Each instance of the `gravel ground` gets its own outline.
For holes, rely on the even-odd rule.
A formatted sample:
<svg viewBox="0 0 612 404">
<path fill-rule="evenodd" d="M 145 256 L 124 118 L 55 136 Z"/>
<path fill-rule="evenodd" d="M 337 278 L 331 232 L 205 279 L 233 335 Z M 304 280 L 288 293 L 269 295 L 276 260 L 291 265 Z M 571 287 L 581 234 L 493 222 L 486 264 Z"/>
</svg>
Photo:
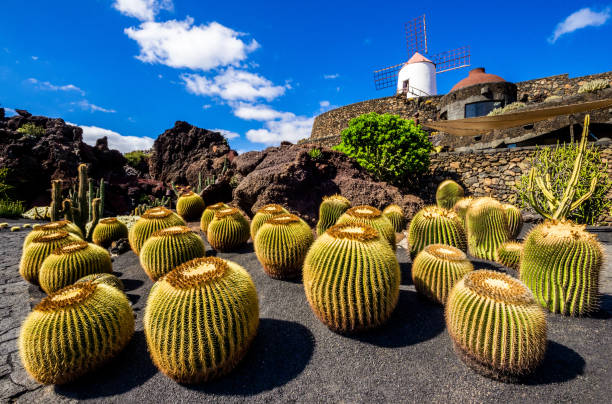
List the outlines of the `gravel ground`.
<svg viewBox="0 0 612 404">
<path fill-rule="evenodd" d="M 103 368 L 74 384 L 60 387 L 39 385 L 28 376 L 21 365 L 16 350 L 16 339 L 21 321 L 44 294 L 18 276 L 20 247 L 26 232 L 0 231 L 0 401 L 55 402 L 82 400 L 114 402 L 263 402 L 518 402 L 608 402 L 612 394 L 612 245 L 606 245 L 607 260 L 602 279 L 602 310 L 593 317 L 580 319 L 549 315 L 549 345 L 545 361 L 528 384 L 505 384 L 479 376 L 464 365 L 455 355 L 444 324 L 443 309 L 418 297 L 411 282 L 409 259 L 405 249 L 398 247 L 398 256 L 402 269 L 402 282 L 399 303 L 389 323 L 379 330 L 354 337 L 341 336 L 332 332 L 316 319 L 308 306 L 301 283 L 272 280 L 265 275 L 253 252 L 251 243 L 239 253 L 217 254 L 245 266 L 254 279 L 260 299 L 260 324 L 258 335 L 242 363 L 225 378 L 200 386 L 181 386 L 159 373 L 149 359 L 142 327 L 142 317 L 151 282 L 140 267 L 136 256 L 131 251 L 114 259 L 114 269 L 124 282 L 137 317 L 135 337 L 123 353 Z M 474 260 L 476 268 L 495 267 L 490 263 Z"/>
</svg>

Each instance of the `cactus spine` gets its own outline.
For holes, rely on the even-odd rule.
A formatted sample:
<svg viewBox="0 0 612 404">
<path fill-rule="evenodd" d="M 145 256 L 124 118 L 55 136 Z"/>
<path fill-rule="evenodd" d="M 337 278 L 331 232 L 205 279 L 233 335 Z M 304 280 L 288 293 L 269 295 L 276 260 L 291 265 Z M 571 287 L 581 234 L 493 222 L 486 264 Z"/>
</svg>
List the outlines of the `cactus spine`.
<svg viewBox="0 0 612 404">
<path fill-rule="evenodd" d="M 269 219 L 277 215 L 290 213 L 280 205 L 276 204 L 268 204 L 259 209 L 254 216 L 251 222 L 250 229 L 250 233 L 252 240 L 255 240 L 256 233 L 263 224 Z"/>
<path fill-rule="evenodd" d="M 129 230 L 128 237 L 132 250 L 138 255 L 145 241 L 155 232 L 164 228 L 175 226 L 183 226 L 186 224 L 182 218 L 167 208 L 161 207 L 157 207 L 148 210 L 141 217 Z"/>
<path fill-rule="evenodd" d="M 370 225 L 381 234 L 382 238 L 388 241 L 388 242 L 394 251 L 396 248 L 396 235 L 392 224 L 387 217 L 383 215 L 381 211 L 371 206 L 365 205 L 351 207 L 338 219 L 337 224 L 350 223 L 358 223 Z"/>
<path fill-rule="evenodd" d="M 436 198 L 437 206 L 448 210 L 452 209 L 457 201 L 464 197 L 464 191 L 463 187 L 454 181 L 449 179 L 442 182 L 439 185 L 436 192 Z"/>
<path fill-rule="evenodd" d="M 79 228 L 75 224 L 70 222 L 66 220 L 59 220 L 61 221 L 52 222 L 47 224 L 39 225 L 35 225 L 33 229 L 26 237 L 23 244 L 23 249 L 27 248 L 33 239 L 41 235 L 53 233 L 60 230 L 69 232 L 73 234 L 80 239 L 84 238 L 82 233 Z"/>
<path fill-rule="evenodd" d="M 235 208 L 226 208 L 215 211 L 215 216 L 208 228 L 207 236 L 209 244 L 216 250 L 221 251 L 230 251 L 246 243 L 250 236 L 249 221 Z"/>
<path fill-rule="evenodd" d="M 213 219 L 216 211 L 224 208 L 228 208 L 229 206 L 221 202 L 219 202 L 212 205 L 209 205 L 204 211 L 201 217 L 200 226 L 201 231 L 206 234 L 208 230 L 208 226 Z"/>
<path fill-rule="evenodd" d="M 523 244 L 516 242 L 509 241 L 500 245 L 496 252 L 495 261 L 502 265 L 517 271 L 519 270 L 521 258 L 523 250 Z"/>
<path fill-rule="evenodd" d="M 106 218 L 99 220 L 93 231 L 92 238 L 92 242 L 107 249 L 113 242 L 123 238 L 128 238 L 128 230 L 127 226 L 116 218 Z"/>
<path fill-rule="evenodd" d="M 82 282 L 67 287 L 43 299 L 26 318 L 21 329 L 18 344 L 22 363 L 29 374 L 40 383 L 49 384 L 61 384 L 70 382 L 98 367 L 115 356 L 127 345 L 134 332 L 134 315 L 127 297 L 120 291 L 108 285 Z"/>
<path fill-rule="evenodd" d="M 94 284 L 104 283 L 105 284 L 113 287 L 121 291 L 125 290 L 124 289 L 124 285 L 122 281 L 116 276 L 112 274 L 108 273 L 97 273 L 85 276 L 79 279 L 76 283 L 86 282 L 90 282 Z"/>
<path fill-rule="evenodd" d="M 303 262 L 310 246 L 314 240 L 312 232 L 307 223 L 294 214 L 281 214 L 268 219 L 258 230 L 254 241 L 255 253 L 265 271 L 270 277 L 280 279 L 288 279 L 300 276 Z"/>
<path fill-rule="evenodd" d="M 23 251 L 20 263 L 19 271 L 21 276 L 27 281 L 35 285 L 39 285 L 39 271 L 44 259 L 57 249 L 72 242 L 82 240 L 78 237 L 65 231 L 60 230 L 52 233 L 40 235 L 34 238 L 28 246 Z"/>
<path fill-rule="evenodd" d="M 466 197 L 458 200 L 455 204 L 453 208 L 453 210 L 461 219 L 465 227 L 465 220 L 467 209 L 468 209 L 470 204 L 474 201 L 474 198 L 470 197 Z"/>
<path fill-rule="evenodd" d="M 431 300 L 437 303 L 444 305 L 453 286 L 468 273 L 474 269 L 472 263 L 468 260 L 466 255 L 463 251 L 451 246 L 440 244 L 432 244 L 425 247 L 416 257 L 412 266 L 412 276 L 413 282 L 417 291 Z"/>
<path fill-rule="evenodd" d="M 410 246 L 411 257 L 415 257 L 422 249 L 431 244 L 443 244 L 455 247 L 463 251 L 466 251 L 466 237 L 464 229 L 460 219 L 458 215 L 452 211 L 435 206 L 428 206 L 416 213 L 409 226 L 408 233 L 408 242 Z"/>
<path fill-rule="evenodd" d="M 179 266 L 155 283 L 148 297 L 143 323 L 149 351 L 154 364 L 164 373 L 176 381 L 183 383 L 196 383 L 210 380 L 230 372 L 244 356 L 257 331 L 259 320 L 258 298 L 254 283 L 245 269 L 235 263 L 214 257 L 195 259 Z"/>
<path fill-rule="evenodd" d="M 488 197 L 483 197 L 476 200 L 471 204 L 466 214 L 466 223 L 469 253 L 476 257 L 494 261 L 495 254 L 498 247 L 503 243 L 508 240 L 509 234 L 509 229 L 505 212 L 501 204 L 495 199 Z"/>
<path fill-rule="evenodd" d="M 392 224 L 395 232 L 398 233 L 402 232 L 404 229 L 406 221 L 405 218 L 404 213 L 401 207 L 395 204 L 391 204 L 383 210 L 383 214 Z"/>
<path fill-rule="evenodd" d="M 183 218 L 187 222 L 191 221 L 196 220 L 200 218 L 205 208 L 205 203 L 201 196 L 197 194 L 192 191 L 187 192 L 182 194 L 178 199 L 176 204 L 176 208 L 177 214 Z"/>
<path fill-rule="evenodd" d="M 324 197 L 319 209 L 319 218 L 316 227 L 317 236 L 319 236 L 336 223 L 339 218 L 351 207 L 350 201 L 341 195 L 335 194 L 335 195 Z"/>
<path fill-rule="evenodd" d="M 478 372 L 490 377 L 507 381 L 515 381 L 522 376 L 531 373 L 543 360 L 547 344 L 546 314 L 537 304 L 528 288 L 521 282 L 503 273 L 485 270 L 469 272 L 452 290 L 447 302 L 445 312 L 447 328 L 456 350 L 463 361 Z"/>
<path fill-rule="evenodd" d="M 399 264 L 393 251 L 385 240 L 372 226 L 360 223 L 345 223 L 332 226 L 312 244 L 304 263 L 303 272 L 303 280 L 306 296 L 313 311 L 320 320 L 331 329 L 338 332 L 346 333 L 378 327 L 388 320 L 398 301 L 400 277 Z"/>
<path fill-rule="evenodd" d="M 521 210 L 517 207 L 511 204 L 503 204 L 502 206 L 506 214 L 507 219 L 508 223 L 509 233 L 509 239 L 515 240 L 519 234 L 522 228 L 523 224 Z"/>
</svg>

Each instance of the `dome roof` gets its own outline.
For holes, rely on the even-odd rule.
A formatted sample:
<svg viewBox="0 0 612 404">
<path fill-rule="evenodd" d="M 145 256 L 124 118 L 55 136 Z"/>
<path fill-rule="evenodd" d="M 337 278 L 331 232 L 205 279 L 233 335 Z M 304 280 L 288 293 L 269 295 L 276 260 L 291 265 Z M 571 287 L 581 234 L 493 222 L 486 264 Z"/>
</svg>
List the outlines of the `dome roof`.
<svg viewBox="0 0 612 404">
<path fill-rule="evenodd" d="M 450 91 L 451 92 L 455 91 L 462 88 L 478 84 L 497 82 L 505 82 L 505 80 L 499 76 L 493 74 L 485 73 L 485 69 L 482 67 L 478 67 L 480 68 L 475 68 L 470 71 L 467 77 L 463 79 L 456 83 Z"/>
<path fill-rule="evenodd" d="M 433 64 L 433 62 L 422 55 L 418 52 L 415 52 L 411 58 L 405 63 L 405 65 L 422 62 L 428 62 Z"/>
</svg>

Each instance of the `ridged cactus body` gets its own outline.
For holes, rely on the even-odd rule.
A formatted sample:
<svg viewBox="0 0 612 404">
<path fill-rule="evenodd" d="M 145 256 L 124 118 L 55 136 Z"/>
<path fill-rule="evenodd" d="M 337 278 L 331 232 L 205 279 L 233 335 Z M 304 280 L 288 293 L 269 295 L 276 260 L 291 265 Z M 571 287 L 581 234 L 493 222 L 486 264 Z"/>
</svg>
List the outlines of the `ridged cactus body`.
<svg viewBox="0 0 612 404">
<path fill-rule="evenodd" d="M 396 235 L 392 224 L 388 218 L 382 214 L 382 212 L 376 208 L 366 205 L 351 207 L 337 220 L 337 224 L 353 223 L 364 224 L 371 226 L 380 233 L 383 239 L 387 240 L 392 249 L 396 250 Z"/>
<path fill-rule="evenodd" d="M 431 244 L 443 244 L 455 247 L 463 251 L 466 251 L 466 237 L 463 225 L 460 218 L 455 212 L 436 206 L 428 206 L 417 212 L 411 221 L 409 226 L 407 239 L 410 246 L 410 252 L 412 257 L 416 256 L 422 249 Z"/>
<path fill-rule="evenodd" d="M 406 222 L 403 210 L 401 207 L 395 204 L 388 205 L 383 211 L 383 214 L 392 224 L 395 232 L 398 233 L 402 232 L 404 230 Z"/>
<path fill-rule="evenodd" d="M 457 201 L 464 197 L 464 191 L 463 187 L 456 182 L 450 179 L 442 182 L 439 185 L 436 192 L 436 198 L 437 206 L 446 209 L 452 209 Z"/>
<path fill-rule="evenodd" d="M 520 267 L 520 278 L 533 292 L 537 301 L 551 312 L 565 315 L 578 316 L 589 314 L 597 310 L 599 306 L 599 280 L 602 268 L 603 256 L 603 249 L 593 234 L 587 232 L 584 226 L 578 225 L 568 221 L 546 221 L 530 231 L 523 244 L 523 255 Z"/>
<path fill-rule="evenodd" d="M 470 254 L 476 257 L 494 261 L 495 254 L 498 247 L 509 239 L 509 228 L 504 208 L 500 202 L 490 197 L 484 197 L 476 199 L 469 207 L 466 214 L 466 226 L 468 241 L 468 249 Z"/>
<path fill-rule="evenodd" d="M 167 208 L 161 207 L 156 207 L 146 211 L 136 223 L 130 228 L 128 236 L 129 242 L 132 249 L 137 255 L 139 254 L 143 244 L 153 233 L 164 228 L 175 226 L 183 226 L 186 224 L 182 218 Z"/>
<path fill-rule="evenodd" d="M 412 265 L 412 276 L 413 282 L 417 291 L 431 300 L 437 303 L 444 305 L 453 286 L 468 273 L 474 270 L 472 263 L 468 260 L 466 255 L 463 251 L 451 246 L 440 244 L 432 244 L 425 247 L 416 257 Z"/>
<path fill-rule="evenodd" d="M 517 271 L 519 270 L 521 258 L 523 250 L 523 246 L 521 243 L 509 241 L 500 245 L 496 251 L 495 260 L 497 262 L 500 264 Z"/>
<path fill-rule="evenodd" d="M 343 333 L 348 333 L 378 327 L 388 320 L 397 303 L 399 294 L 400 272 L 399 265 L 395 255 L 385 239 L 371 226 L 359 223 L 336 224 L 330 228 L 313 243 L 306 257 L 303 268 L 303 282 L 306 295 L 312 309 L 319 319 L 332 330 Z"/>
<path fill-rule="evenodd" d="M 543 360 L 547 344 L 546 314 L 534 299 L 528 288 L 521 282 L 503 273 L 485 270 L 469 272 L 452 290 L 447 302 L 445 313 L 447 328 L 457 353 L 470 367 L 487 376 L 508 381 L 515 381 L 518 377 L 531 373 Z"/>
<path fill-rule="evenodd" d="M 250 226 L 250 233 L 252 240 L 255 240 L 255 237 L 260 227 L 269 219 L 277 215 L 290 213 L 280 205 L 276 204 L 269 204 L 265 205 L 257 211 L 252 220 Z"/>
<path fill-rule="evenodd" d="M 176 210 L 178 215 L 182 217 L 187 222 L 191 221 L 196 220 L 201 217 L 202 214 L 205 209 L 205 204 L 203 198 L 197 194 L 192 191 L 188 191 L 180 196 L 177 201 L 176 206 Z"/>
<path fill-rule="evenodd" d="M 43 262 L 52 252 L 61 247 L 76 241 L 83 241 L 80 237 L 66 231 L 60 230 L 54 232 L 40 235 L 34 238 L 27 247 L 23 249 L 19 270 L 21 276 L 27 281 L 35 285 L 39 285 L 39 274 L 40 268 Z"/>
<path fill-rule="evenodd" d="M 474 197 L 465 197 L 458 200 L 453 207 L 453 211 L 460 217 L 465 227 L 465 221 L 467 209 L 468 209 L 470 204 L 474 201 Z"/>
<path fill-rule="evenodd" d="M 162 276 L 181 264 L 196 258 L 205 257 L 205 247 L 201 238 L 194 232 L 185 226 L 173 226 L 158 231 L 152 234 L 147 240 L 142 247 L 139 255 L 140 263 L 148 276 L 154 281 L 158 280 Z"/>
<path fill-rule="evenodd" d="M 300 276 L 303 262 L 310 246 L 314 240 L 313 234 L 307 223 L 294 214 L 281 214 L 268 219 L 259 229 L 254 240 L 254 246 L 255 252 L 266 273 L 273 278 L 282 279 L 288 279 Z"/>
<path fill-rule="evenodd" d="M 254 283 L 245 269 L 235 263 L 214 257 L 195 259 L 179 266 L 155 283 L 148 297 L 143 323 L 150 354 L 155 365 L 164 373 L 180 383 L 196 383 L 210 380 L 230 372 L 243 357 L 256 334 L 259 320 L 258 298 Z"/>
<path fill-rule="evenodd" d="M 123 283 L 120 278 L 112 274 L 108 273 L 97 273 L 95 274 L 88 275 L 79 279 L 76 283 L 86 282 L 90 282 L 94 284 L 103 283 L 113 287 L 121 291 L 125 289 Z"/>
<path fill-rule="evenodd" d="M 222 251 L 230 251 L 239 247 L 247 242 L 250 236 L 249 223 L 239 210 L 235 208 L 226 208 L 217 211 L 214 218 L 211 222 L 208 228 L 207 238 L 209 243 L 215 250 Z"/>
<path fill-rule="evenodd" d="M 48 384 L 61 384 L 70 382 L 95 369 L 115 356 L 127 345 L 134 332 L 134 315 L 130 304 L 124 293 L 108 285 L 82 282 L 64 288 L 42 300 L 26 318 L 21 328 L 18 342 L 20 357 L 25 368 L 32 377 L 41 383 Z"/>
<path fill-rule="evenodd" d="M 219 202 L 212 205 L 209 205 L 204 211 L 201 217 L 200 224 L 200 228 L 202 232 L 207 233 L 209 224 L 213 220 L 215 212 L 221 209 L 228 208 L 229 206 L 221 202 Z"/>
<path fill-rule="evenodd" d="M 27 247 L 33 239 L 41 235 L 45 234 L 49 234 L 58 231 L 66 231 L 73 234 L 81 239 L 85 239 L 84 238 L 83 234 L 77 225 L 67 220 L 58 221 L 40 225 L 35 225 L 30 233 L 25 237 L 23 245 L 23 250 Z"/>
<path fill-rule="evenodd" d="M 119 240 L 119 239 L 128 237 L 128 229 L 126 225 L 115 218 L 100 219 L 93 231 L 92 238 L 93 243 L 94 243 L 105 248 L 111 247 L 112 242 Z"/>
<path fill-rule="evenodd" d="M 319 236 L 336 223 L 339 218 L 352 206 L 349 200 L 341 195 L 335 194 L 335 195 L 324 197 L 319 209 L 319 216 L 316 228 L 317 235 Z"/>
<path fill-rule="evenodd" d="M 508 224 L 509 234 L 509 239 L 514 240 L 519 234 L 522 228 L 523 224 L 522 215 L 521 210 L 517 207 L 511 204 L 503 204 L 502 206 L 506 214 Z"/>
</svg>

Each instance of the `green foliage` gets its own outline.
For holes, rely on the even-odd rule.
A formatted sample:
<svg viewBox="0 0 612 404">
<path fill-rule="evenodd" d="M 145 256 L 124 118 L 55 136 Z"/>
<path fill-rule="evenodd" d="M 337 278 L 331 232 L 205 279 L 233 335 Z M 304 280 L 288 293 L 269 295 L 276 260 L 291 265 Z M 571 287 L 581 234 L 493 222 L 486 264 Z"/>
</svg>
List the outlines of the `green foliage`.
<svg viewBox="0 0 612 404">
<path fill-rule="evenodd" d="M 138 168 L 141 164 L 142 162 L 147 160 L 150 156 L 150 154 L 142 151 L 133 151 L 131 152 L 125 153 L 124 156 L 131 167 Z"/>
<path fill-rule="evenodd" d="M 506 114 L 515 112 L 525 107 L 526 106 L 524 103 L 520 102 L 515 102 L 502 107 L 493 109 L 487 116 L 494 116 Z"/>
<path fill-rule="evenodd" d="M 7 192 L 15 187 L 6 183 L 8 174 L 9 174 L 9 168 L 0 168 L 0 199 L 8 199 L 8 197 Z"/>
<path fill-rule="evenodd" d="M 424 172 L 429 168 L 432 145 L 424 131 L 414 121 L 403 119 L 396 115 L 386 114 L 378 114 L 373 112 L 351 119 L 348 127 L 342 131 L 342 141 L 335 149 L 343 152 L 356 160 L 361 166 L 374 175 L 377 179 L 395 183 L 399 183 L 408 179 L 409 175 Z"/>
<path fill-rule="evenodd" d="M 44 135 L 45 133 L 45 128 L 38 126 L 33 123 L 26 123 L 16 130 L 18 131 L 17 132 L 25 135 L 28 137 L 33 138 L 37 138 Z"/>
<path fill-rule="evenodd" d="M 320 149 L 316 148 L 311 148 L 308 153 L 311 159 L 317 161 L 321 159 L 322 157 L 322 153 Z"/>
<path fill-rule="evenodd" d="M 7 218 L 19 217 L 24 211 L 23 203 L 20 201 L 0 200 L 0 217 Z"/>
<path fill-rule="evenodd" d="M 593 80 L 586 83 L 581 86 L 578 91 L 579 94 L 584 93 L 594 92 L 598 90 L 608 88 L 610 85 L 608 81 L 603 79 L 596 79 L 598 80 Z"/>
</svg>

